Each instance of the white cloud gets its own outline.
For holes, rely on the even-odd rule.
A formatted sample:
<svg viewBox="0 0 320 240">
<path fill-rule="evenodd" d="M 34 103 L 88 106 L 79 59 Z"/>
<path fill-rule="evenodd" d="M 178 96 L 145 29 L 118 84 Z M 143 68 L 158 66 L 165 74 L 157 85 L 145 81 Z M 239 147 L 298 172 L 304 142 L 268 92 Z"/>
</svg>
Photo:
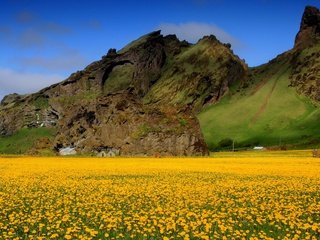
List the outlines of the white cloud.
<svg viewBox="0 0 320 240">
<path fill-rule="evenodd" d="M 32 93 L 37 91 L 50 85 L 64 80 L 64 77 L 59 75 L 53 74 L 41 74 L 37 73 L 19 72 L 6 68 L 0 68 L 0 99 L 2 99 L 6 94 L 15 93 L 21 94 Z"/>
<path fill-rule="evenodd" d="M 180 40 L 187 40 L 188 42 L 195 43 L 204 36 L 209 35 L 215 35 L 221 42 L 226 43 L 231 43 L 235 47 L 241 46 L 240 41 L 235 38 L 225 31 L 217 26 L 213 24 L 202 23 L 198 22 L 190 22 L 186 23 L 177 24 L 169 23 L 164 23 L 160 24 L 159 28 L 164 35 L 171 34 L 176 34 Z"/>
</svg>

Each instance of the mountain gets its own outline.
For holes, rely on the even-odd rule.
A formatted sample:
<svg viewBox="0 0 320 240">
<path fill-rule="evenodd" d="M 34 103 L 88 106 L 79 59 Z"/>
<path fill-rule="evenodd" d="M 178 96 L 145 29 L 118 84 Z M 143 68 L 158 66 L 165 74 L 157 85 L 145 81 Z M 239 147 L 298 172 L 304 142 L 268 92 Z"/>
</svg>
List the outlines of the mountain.
<svg viewBox="0 0 320 240">
<path fill-rule="evenodd" d="M 202 135 L 198 121 L 195 114 L 205 105 L 219 100 L 227 91 L 230 84 L 243 78 L 247 70 L 246 65 L 237 57 L 233 54 L 229 44 L 222 44 L 213 36 L 205 37 L 193 46 L 185 41 L 179 41 L 175 35 L 162 36 L 159 30 L 146 35 L 134 41 L 119 51 L 112 49 L 100 60 L 92 63 L 83 70 L 73 74 L 63 82 L 51 86 L 33 94 L 23 96 L 15 94 L 9 95 L 2 100 L 0 110 L 0 133 L 2 137 L 2 152 L 31 153 L 44 151 L 49 147 L 57 150 L 68 147 L 75 147 L 78 152 L 88 154 L 111 151 L 119 152 L 124 155 L 207 155 L 208 151 Z M 44 141 L 51 143 L 44 146 L 38 144 Z M 25 143 L 22 139 L 29 139 Z"/>
<path fill-rule="evenodd" d="M 139 38 L 120 50 L 110 49 L 102 59 L 91 64 L 81 71 L 74 73 L 66 80 L 30 95 L 11 94 L 2 99 L 0 107 L 0 153 L 45 153 L 73 146 L 79 154 L 119 153 L 123 155 L 208 155 L 208 148 L 213 149 L 228 147 L 235 142 L 236 147 L 249 147 L 257 145 L 272 146 L 311 146 L 319 143 L 320 95 L 320 23 L 319 10 L 314 7 L 306 7 L 301 23 L 300 30 L 296 37 L 294 47 L 262 66 L 250 68 L 232 51 L 230 44 L 223 44 L 214 36 L 205 36 L 194 45 L 180 40 L 174 35 L 163 36 L 160 31 L 153 32 Z"/>
<path fill-rule="evenodd" d="M 319 106 L 320 100 L 320 13 L 318 8 L 307 6 L 302 17 L 300 30 L 296 37 L 294 48 L 278 56 L 268 63 L 261 66 L 249 69 L 248 78 L 242 82 L 237 82 L 231 86 L 232 90 L 218 103 L 208 107 L 200 113 L 199 117 L 204 135 L 207 142 L 212 149 L 230 147 L 234 140 L 236 147 L 248 147 L 257 145 L 287 147 L 307 147 L 317 146 L 320 141 L 320 110 Z"/>
</svg>

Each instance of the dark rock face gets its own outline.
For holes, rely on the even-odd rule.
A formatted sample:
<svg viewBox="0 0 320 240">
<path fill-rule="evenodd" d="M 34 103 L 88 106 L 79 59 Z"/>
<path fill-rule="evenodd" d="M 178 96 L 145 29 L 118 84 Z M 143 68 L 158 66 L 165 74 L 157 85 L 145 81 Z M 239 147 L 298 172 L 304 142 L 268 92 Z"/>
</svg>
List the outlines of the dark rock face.
<svg viewBox="0 0 320 240">
<path fill-rule="evenodd" d="M 53 105 L 49 105 L 49 100 L 43 94 L 37 93 L 32 95 L 9 95 L 4 98 L 0 106 L 0 135 L 5 136 L 11 135 L 17 131 L 22 128 L 54 127 L 55 127 L 58 121 L 59 117 L 59 113 L 53 107 Z"/>
<path fill-rule="evenodd" d="M 308 6 L 305 9 L 302 19 L 299 33 L 297 34 L 295 42 L 295 46 L 296 48 L 309 46 L 315 43 L 320 40 L 320 11 L 316 7 Z"/>
<path fill-rule="evenodd" d="M 142 97 L 147 93 L 153 83 L 157 81 L 160 76 L 162 68 L 166 60 L 166 54 L 163 41 L 163 37 L 160 35 L 160 31 L 149 37 L 148 41 L 147 41 L 139 46 L 131 52 L 125 53 L 122 57 L 136 64 L 136 70 L 132 77 L 132 83 L 137 94 Z"/>
<path fill-rule="evenodd" d="M 303 50 L 294 52 L 290 63 L 292 67 L 292 71 L 290 75 L 290 86 L 295 87 L 298 92 L 306 96 L 315 101 L 320 102 L 320 55 L 319 48 L 315 47 L 311 47 Z"/>
<path fill-rule="evenodd" d="M 207 148 L 198 126 L 197 119 L 192 117 L 190 113 L 180 113 L 176 110 L 167 108 L 161 109 L 145 106 L 141 102 L 135 95 L 124 91 L 111 95 L 97 98 L 93 101 L 85 102 L 79 102 L 65 111 L 63 118 L 67 120 L 66 122 L 60 122 L 59 131 L 55 144 L 56 148 L 68 146 L 74 146 L 78 151 L 87 152 L 100 152 L 101 149 L 107 149 L 111 148 L 119 150 L 121 155 L 136 155 L 140 156 L 147 155 L 177 156 L 196 155 L 202 156 L 208 154 Z"/>
<path fill-rule="evenodd" d="M 117 52 L 116 54 L 116 49 L 112 48 L 108 50 L 107 57 L 111 57 L 116 56 Z"/>
<path fill-rule="evenodd" d="M 287 55 L 290 60 L 290 64 L 292 71 L 290 75 L 290 86 L 297 89 L 298 93 L 302 94 L 315 101 L 320 102 L 320 54 L 319 50 L 320 40 L 320 11 L 316 7 L 306 6 L 301 22 L 300 30 L 296 37 L 295 46 Z"/>
<path fill-rule="evenodd" d="M 4 97 L 1 102 L 0 104 L 4 106 L 8 105 L 12 103 L 14 104 L 15 103 L 19 101 L 20 101 L 23 96 L 15 93 L 11 94 L 10 94 Z"/>
</svg>

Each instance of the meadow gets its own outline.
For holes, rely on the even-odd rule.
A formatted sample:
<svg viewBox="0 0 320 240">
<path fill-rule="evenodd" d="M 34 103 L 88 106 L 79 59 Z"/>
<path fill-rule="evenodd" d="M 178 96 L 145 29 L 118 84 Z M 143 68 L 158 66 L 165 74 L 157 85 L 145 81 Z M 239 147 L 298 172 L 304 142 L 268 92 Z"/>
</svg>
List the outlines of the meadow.
<svg viewBox="0 0 320 240">
<path fill-rule="evenodd" d="M 310 152 L 288 152 L 279 155 L 272 153 L 246 154 L 220 154 L 206 158 L 120 158 L 104 159 L 100 158 L 12 157 L 0 157 L 0 239 L 320 239 L 320 159 L 312 158 Z"/>
<path fill-rule="evenodd" d="M 290 84 L 290 73 L 287 63 L 276 62 L 271 65 L 263 65 L 257 68 L 264 71 L 254 76 L 255 82 L 246 88 L 239 90 L 237 85 L 231 87 L 230 91 L 221 101 L 216 104 L 206 107 L 198 116 L 205 139 L 211 149 L 222 149 L 219 142 L 225 139 L 231 139 L 235 141 L 236 148 L 248 148 L 259 145 L 266 146 L 284 146 L 291 149 L 301 149 L 319 147 L 319 142 L 318 138 L 320 131 L 318 120 L 320 116 L 319 104 L 314 103 L 307 98 L 297 93 L 294 88 L 287 88 Z"/>
</svg>

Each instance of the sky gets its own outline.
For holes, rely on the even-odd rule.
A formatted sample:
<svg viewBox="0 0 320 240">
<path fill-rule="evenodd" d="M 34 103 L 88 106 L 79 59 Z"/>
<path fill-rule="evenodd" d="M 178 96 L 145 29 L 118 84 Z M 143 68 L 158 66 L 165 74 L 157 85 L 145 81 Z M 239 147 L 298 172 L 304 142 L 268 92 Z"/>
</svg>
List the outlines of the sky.
<svg viewBox="0 0 320 240">
<path fill-rule="evenodd" d="M 247 62 L 249 66 L 256 66 L 267 62 L 279 54 L 292 48 L 295 36 L 299 29 L 302 14 L 306 5 L 320 7 L 319 0 L 221 0 L 174 0 L 150 1 L 92 0 L 88 1 L 80 0 L 0 0 L 1 4 L 0 13 L 0 100 L 5 95 L 11 93 L 25 94 L 34 92 L 52 84 L 66 79 L 71 73 L 82 69 L 92 62 L 100 59 L 111 48 L 120 49 L 130 42 L 144 34 L 161 29 L 163 34 L 176 34 L 180 39 L 194 43 L 203 36 L 213 34 L 221 41 L 231 43 L 233 51 Z"/>
</svg>

